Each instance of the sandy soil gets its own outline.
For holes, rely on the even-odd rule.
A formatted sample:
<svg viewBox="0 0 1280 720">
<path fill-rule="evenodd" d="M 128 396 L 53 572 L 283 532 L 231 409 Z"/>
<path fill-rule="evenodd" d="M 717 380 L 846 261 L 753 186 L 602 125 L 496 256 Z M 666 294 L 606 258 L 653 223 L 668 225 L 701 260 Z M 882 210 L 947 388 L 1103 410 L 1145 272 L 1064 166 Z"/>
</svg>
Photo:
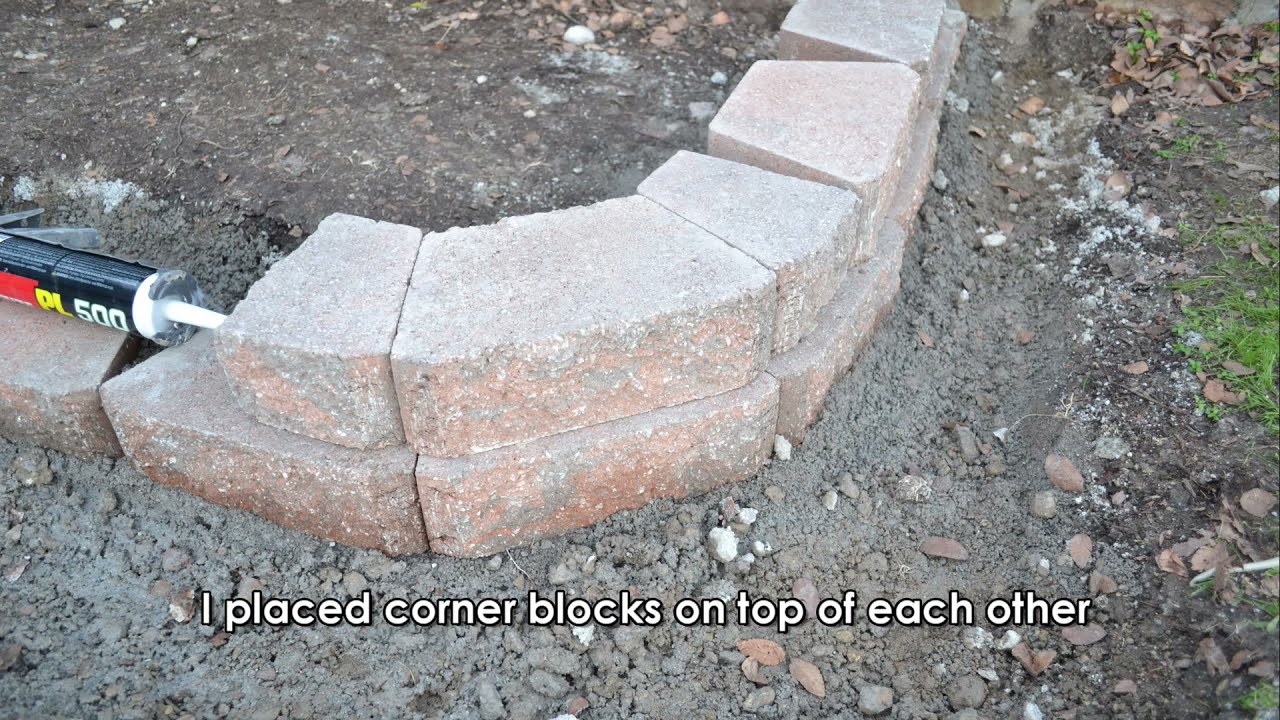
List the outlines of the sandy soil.
<svg viewBox="0 0 1280 720">
<path fill-rule="evenodd" d="M 1246 449 L 1273 442 L 1242 414 L 1216 423 L 1196 414 L 1198 385 L 1170 349 L 1168 271 L 1180 248 L 1147 216 L 1177 212 L 1177 197 L 1140 205 L 1135 196 L 1112 202 L 1102 196 L 1102 180 L 1116 169 L 1096 140 L 1107 124 L 1097 94 L 1111 41 L 1076 14 L 1051 10 L 1034 24 L 974 27 L 953 83 L 940 146 L 939 173 L 923 208 L 896 306 L 854 369 L 833 389 L 825 416 L 789 460 L 776 460 L 754 479 L 705 498 L 661 502 L 594 527 L 482 561 L 428 556 L 391 560 L 297 534 L 153 485 L 122 462 L 75 460 L 0 440 L 0 469 L 48 463 L 49 476 L 3 474 L 1 501 L 9 533 L 0 546 L 0 717 L 364 717 L 547 718 L 576 709 L 580 718 L 857 717 L 877 686 L 893 690 L 889 718 L 1198 718 L 1251 716 L 1234 703 L 1258 679 L 1248 671 L 1277 657 L 1274 640 L 1247 623 L 1261 616 L 1190 594 L 1185 578 L 1160 571 L 1153 558 L 1172 543 L 1194 536 L 1224 502 L 1255 484 L 1275 490 L 1274 467 Z M 782 634 L 760 626 L 596 628 L 589 637 L 566 628 L 372 627 L 252 629 L 230 635 L 176 617 L 189 589 L 222 598 L 261 589 L 275 597 L 524 597 L 557 589 L 588 599 L 629 591 L 670 605 L 682 597 L 789 597 L 808 583 L 822 596 L 943 597 L 952 589 L 979 603 L 1024 588 L 1046 596 L 1094 599 L 1102 640 L 1079 645 L 1055 627 L 1015 626 L 1031 650 L 1058 654 L 1038 677 L 996 643 L 1008 629 L 825 627 L 811 621 Z M 103 223 L 118 248 L 157 253 L 172 241 L 230 306 L 274 254 L 287 251 L 282 228 L 311 226 L 315 207 L 385 214 L 386 207 L 326 205 L 342 198 L 317 189 L 314 200 L 256 215 L 228 208 L 235 195 L 207 188 L 209 206 L 190 207 L 147 174 L 113 170 L 146 190 L 107 214 L 101 196 L 68 181 L 76 165 L 35 161 L 6 149 L 46 189 L 42 198 L 65 216 Z M 639 164 L 603 132 L 598 147 L 568 124 L 541 140 L 593 181 L 563 195 L 554 191 L 462 215 L 463 221 L 627 193 L 668 147 L 650 146 Z M 757 539 L 772 548 L 750 565 L 717 563 L 704 541 L 728 496 L 759 518 L 744 532 L 744 549 Z M 769 690 L 761 690 L 742 671 L 741 639 L 768 638 L 821 671 L 825 697 L 806 691 L 785 668 L 762 668 Z M 701 78 L 715 65 L 705 56 L 665 59 L 679 72 L 663 73 L 645 61 L 607 81 L 662 92 L 654 88 L 707 90 Z M 1056 515 L 1043 519 L 1030 511 L 1036 492 L 1052 490 L 1043 470 L 1046 454 L 1062 452 L 1081 468 L 1087 483 L 1083 493 L 1056 491 Z M 1150 400 L 1126 390 L 1119 361 L 1148 357 L 1157 373 L 1139 388 Z M 920 553 L 928 536 L 954 538 L 968 549 L 968 560 L 951 562 Z M 565 116 L 606 117 L 614 101 L 590 93 L 559 111 Z M 1208 637 L 1232 660 L 1247 652 L 1236 668 L 1216 669 L 1203 653 Z M 240 193 L 275 198 L 272 185 L 246 170 Z M 1030 94 L 1046 100 L 1047 109 L 1030 120 L 1012 112 Z M 1094 446 L 1110 436 L 1130 447 L 1117 459 L 1098 458 Z M 1091 553 L 1078 564 L 1067 551 L 1075 536 L 1092 538 Z M 658 114 L 681 114 L 693 90 L 681 90 Z M 696 148 L 699 129 L 685 126 L 671 143 Z M 1089 574 L 1113 578 L 1114 593 L 1090 590 Z M 394 218 L 439 227 L 404 204 Z M 550 64 L 548 47 L 524 59 L 491 62 Z M 330 178 L 353 187 L 363 176 L 354 168 Z M 1031 131 L 1035 149 L 1010 142 L 1011 134 Z M 464 188 L 488 176 L 458 169 Z M 1138 270 L 1113 273 L 1116 255 Z M 1028 173 L 1005 173 L 1001 154 Z M 981 239 L 1000 232 L 1006 241 L 994 248 Z"/>
</svg>

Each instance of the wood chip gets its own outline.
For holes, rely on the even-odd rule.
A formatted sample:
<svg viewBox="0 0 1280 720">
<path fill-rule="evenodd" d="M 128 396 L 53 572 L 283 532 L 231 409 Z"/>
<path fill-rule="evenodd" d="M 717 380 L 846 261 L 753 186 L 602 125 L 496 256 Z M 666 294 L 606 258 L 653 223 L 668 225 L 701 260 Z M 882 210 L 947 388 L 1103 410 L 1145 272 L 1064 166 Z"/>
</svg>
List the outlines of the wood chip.
<svg viewBox="0 0 1280 720">
<path fill-rule="evenodd" d="M 756 661 L 762 666 L 777 666 L 785 659 L 785 651 L 776 642 L 766 639 L 749 639 L 738 642 L 736 646 L 739 651 Z"/>
<path fill-rule="evenodd" d="M 813 695 L 820 698 L 825 697 L 825 683 L 821 672 L 817 666 L 810 662 L 796 657 L 790 662 L 789 670 L 792 677 L 806 690 Z"/>
<path fill-rule="evenodd" d="M 926 555 L 961 561 L 968 559 L 969 554 L 966 548 L 958 542 L 949 538 L 930 536 L 924 540 L 920 547 L 920 551 Z"/>
</svg>

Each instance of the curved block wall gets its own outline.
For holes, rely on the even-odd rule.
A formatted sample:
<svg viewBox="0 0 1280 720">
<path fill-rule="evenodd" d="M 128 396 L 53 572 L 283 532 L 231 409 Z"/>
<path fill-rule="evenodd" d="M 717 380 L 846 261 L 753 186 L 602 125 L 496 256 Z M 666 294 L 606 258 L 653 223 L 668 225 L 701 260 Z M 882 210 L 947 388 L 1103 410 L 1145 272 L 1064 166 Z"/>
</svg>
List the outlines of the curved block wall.
<svg viewBox="0 0 1280 720">
<path fill-rule="evenodd" d="M 626 198 L 435 234 L 343 214 L 327 218 L 297 251 L 272 267 L 218 331 L 161 353 L 112 379 L 133 349 L 127 337 L 7 303 L 0 308 L 0 433 L 82 456 L 122 454 L 154 480 L 323 538 L 396 555 L 430 551 L 463 556 L 484 555 L 577 528 L 661 497 L 683 497 L 749 477 L 768 459 L 776 434 L 800 444 L 832 385 L 854 362 L 896 295 L 905 244 L 931 174 L 943 99 L 967 22 L 941 0 L 910 3 L 799 0 L 782 26 L 778 61 L 759 61 L 746 73 L 709 127 L 708 154 L 678 152 Z M 36 366 L 17 350 L 35 343 L 43 353 L 83 358 L 73 373 Z"/>
</svg>

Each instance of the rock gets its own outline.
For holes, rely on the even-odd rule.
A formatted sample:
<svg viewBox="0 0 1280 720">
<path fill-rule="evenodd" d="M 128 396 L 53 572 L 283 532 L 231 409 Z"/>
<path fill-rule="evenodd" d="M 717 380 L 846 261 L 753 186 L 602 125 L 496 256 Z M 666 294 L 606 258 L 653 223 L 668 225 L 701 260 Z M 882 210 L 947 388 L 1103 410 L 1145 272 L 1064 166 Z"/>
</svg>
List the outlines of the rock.
<svg viewBox="0 0 1280 720">
<path fill-rule="evenodd" d="M 746 507 L 740 509 L 737 515 L 737 520 L 742 523 L 747 525 L 751 525 L 755 523 L 758 517 L 758 510 L 754 508 Z"/>
<path fill-rule="evenodd" d="M 1110 460 L 1117 460 L 1125 457 L 1130 451 L 1130 445 L 1122 439 L 1115 437 L 1105 436 L 1098 439 L 1095 443 L 1094 452 L 1097 457 Z"/>
<path fill-rule="evenodd" d="M 980 708 L 985 701 L 987 693 L 986 683 L 976 675 L 971 674 L 957 678 L 948 685 L 945 692 L 952 709 L 957 710 L 968 708 Z"/>
<path fill-rule="evenodd" d="M 770 705 L 775 701 L 776 695 L 775 691 L 771 687 L 766 686 L 759 687 L 752 691 L 743 702 L 743 709 L 748 712 L 754 712 L 762 708 Z"/>
<path fill-rule="evenodd" d="M 1010 651 L 1021 642 L 1021 638 L 1020 634 L 1013 630 L 1008 630 L 997 643 L 996 647 L 1001 650 Z"/>
<path fill-rule="evenodd" d="M 1022 718 L 1025 720 L 1044 720 L 1044 716 L 1038 705 L 1029 701 L 1024 707 Z"/>
<path fill-rule="evenodd" d="M 567 682 L 561 677 L 542 670 L 534 670 L 529 674 L 528 681 L 531 688 L 536 692 L 542 695 L 555 698 L 565 695 L 570 688 Z"/>
<path fill-rule="evenodd" d="M 837 486 L 840 492 L 850 499 L 855 501 L 860 495 L 860 490 L 856 483 L 852 474 L 847 472 L 841 475 L 837 482 Z"/>
<path fill-rule="evenodd" d="M 1007 240 L 1006 236 L 1002 233 L 997 232 L 985 235 L 980 242 L 984 248 L 996 248 L 1005 244 Z"/>
<path fill-rule="evenodd" d="M 1278 185 L 1259 193 L 1268 211 L 1277 204 L 1280 204 L 1280 185 Z"/>
<path fill-rule="evenodd" d="M 554 566 L 549 574 L 548 579 L 552 584 L 560 585 L 568 583 L 576 579 L 577 573 L 570 569 L 566 563 L 562 562 Z"/>
<path fill-rule="evenodd" d="M 481 717 L 485 720 L 499 720 L 507 716 L 506 709 L 495 685 L 490 680 L 481 680 L 477 688 L 477 693 Z"/>
<path fill-rule="evenodd" d="M 1050 519 L 1056 516 L 1057 509 L 1056 504 L 1056 496 L 1054 492 L 1049 490 L 1033 493 L 1030 503 L 1030 511 L 1036 517 L 1046 519 Z"/>
<path fill-rule="evenodd" d="M 32 448 L 20 452 L 12 463 L 12 469 L 14 476 L 22 485 L 29 486 L 47 485 L 53 481 L 53 475 L 49 465 L 47 456 L 43 450 Z"/>
<path fill-rule="evenodd" d="M 835 511 L 838 501 L 838 494 L 833 490 L 829 490 L 822 496 L 822 505 L 829 511 Z"/>
<path fill-rule="evenodd" d="M 773 553 L 773 548 L 767 541 L 757 540 L 752 542 L 752 554 L 758 557 L 767 557 Z"/>
<path fill-rule="evenodd" d="M 962 641 L 965 646 L 971 649 L 982 650 L 991 646 L 994 641 L 994 637 L 989 631 L 984 628 L 976 626 L 966 628 L 962 633 Z"/>
<path fill-rule="evenodd" d="M 790 461 L 792 454 L 792 445 L 783 435 L 776 435 L 774 445 L 774 453 L 777 458 L 782 461 Z"/>
<path fill-rule="evenodd" d="M 945 192 L 948 187 L 950 182 L 948 178 L 941 169 L 936 169 L 931 179 L 932 185 L 940 192 Z"/>
<path fill-rule="evenodd" d="M 993 683 L 998 682 L 999 678 L 998 673 L 994 669 L 984 668 L 977 671 L 978 675 L 989 682 Z"/>
<path fill-rule="evenodd" d="M 107 24 L 110 29 L 114 30 L 118 30 L 123 27 L 126 23 L 125 18 L 121 17 L 115 17 L 108 20 Z"/>
<path fill-rule="evenodd" d="M 1010 428 L 1002 427 L 992 431 L 992 435 L 998 439 L 1003 444 L 1007 444 L 1007 439 Z"/>
<path fill-rule="evenodd" d="M 858 692 L 858 709 L 864 715 L 874 716 L 886 712 L 893 706 L 894 698 L 892 689 L 882 686 L 868 685 L 860 688 Z"/>
<path fill-rule="evenodd" d="M 710 76 L 709 80 L 712 85 L 723 86 L 727 84 L 728 78 L 726 74 L 720 71 L 716 71 Z"/>
<path fill-rule="evenodd" d="M 778 504 L 782 503 L 785 498 L 785 492 L 778 487 L 773 485 L 771 485 L 765 488 L 765 494 L 773 503 Z"/>
<path fill-rule="evenodd" d="M 736 559 L 738 554 L 738 540 L 736 535 L 728 528 L 717 527 L 712 529 L 708 534 L 707 541 L 707 548 L 712 557 L 719 562 L 727 564 Z"/>
<path fill-rule="evenodd" d="M 1068 492 L 1079 493 L 1084 491 L 1084 480 L 1082 475 L 1071 460 L 1059 454 L 1050 454 L 1045 459 L 1044 468 L 1049 480 L 1057 487 Z"/>
<path fill-rule="evenodd" d="M 364 575 L 355 571 L 349 571 L 344 575 L 342 580 L 343 586 L 349 596 L 356 597 L 368 587 L 368 582 Z"/>
<path fill-rule="evenodd" d="M 716 104 L 712 102 L 702 101 L 697 102 L 691 102 L 688 106 L 691 118 L 698 122 L 704 122 L 709 120 L 715 116 L 718 108 Z"/>
<path fill-rule="evenodd" d="M 177 548 L 170 548 L 163 553 L 161 559 L 161 565 L 163 570 L 170 573 L 177 572 L 191 564 L 191 556 L 186 552 Z"/>
<path fill-rule="evenodd" d="M 969 556 L 967 549 L 957 541 L 947 538 L 932 536 L 925 539 L 919 550 L 926 555 L 960 561 L 967 560 Z"/>
<path fill-rule="evenodd" d="M 971 429 L 965 426 L 958 426 L 954 429 L 960 446 L 962 457 L 966 463 L 972 463 L 976 461 L 980 455 L 976 436 Z"/>
<path fill-rule="evenodd" d="M 575 25 L 566 29 L 563 36 L 563 41 L 570 44 L 577 45 L 584 45 L 594 43 L 596 39 L 595 34 L 591 29 L 583 25 Z"/>
</svg>

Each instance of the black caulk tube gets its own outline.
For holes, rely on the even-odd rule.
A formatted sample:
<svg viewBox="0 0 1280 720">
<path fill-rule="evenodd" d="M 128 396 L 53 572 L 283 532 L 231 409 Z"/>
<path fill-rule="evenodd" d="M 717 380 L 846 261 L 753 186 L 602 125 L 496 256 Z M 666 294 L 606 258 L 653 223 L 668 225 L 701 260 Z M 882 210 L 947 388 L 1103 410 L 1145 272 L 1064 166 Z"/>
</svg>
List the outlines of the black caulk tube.
<svg viewBox="0 0 1280 720">
<path fill-rule="evenodd" d="M 194 278 L 184 271 L 152 268 L 144 265 L 49 243 L 25 235 L 22 229 L 2 228 L 0 232 L 0 297 L 147 338 L 163 346 L 177 345 L 187 341 L 198 327 L 217 328 L 226 317 L 203 307 L 203 295 Z"/>
</svg>

